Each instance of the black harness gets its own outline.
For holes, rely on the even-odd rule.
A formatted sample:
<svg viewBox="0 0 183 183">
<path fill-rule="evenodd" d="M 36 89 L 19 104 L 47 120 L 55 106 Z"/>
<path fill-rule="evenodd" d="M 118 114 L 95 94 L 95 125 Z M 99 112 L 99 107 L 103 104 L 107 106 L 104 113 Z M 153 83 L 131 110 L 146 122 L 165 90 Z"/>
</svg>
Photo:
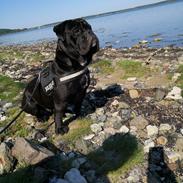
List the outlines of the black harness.
<svg viewBox="0 0 183 183">
<path fill-rule="evenodd" d="M 59 75 L 53 72 L 53 63 L 54 65 L 54 66 L 58 67 L 57 65 L 54 61 L 50 64 L 39 73 L 40 80 L 40 84 L 45 95 L 49 96 L 53 94 L 54 87 L 57 86 L 62 83 L 70 81 L 80 76 L 85 74 L 86 78 L 88 78 L 89 71 L 88 68 L 86 68 L 82 70 L 72 73 Z"/>
</svg>

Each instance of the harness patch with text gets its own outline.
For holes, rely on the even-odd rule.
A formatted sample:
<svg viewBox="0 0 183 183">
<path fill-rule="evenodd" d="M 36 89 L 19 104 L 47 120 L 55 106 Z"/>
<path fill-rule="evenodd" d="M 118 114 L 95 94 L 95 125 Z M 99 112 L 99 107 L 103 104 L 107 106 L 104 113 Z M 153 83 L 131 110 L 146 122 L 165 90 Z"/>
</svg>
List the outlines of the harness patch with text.
<svg viewBox="0 0 183 183">
<path fill-rule="evenodd" d="M 53 93 L 54 85 L 55 87 L 54 74 L 52 72 L 50 67 L 49 67 L 45 68 L 45 69 L 41 71 L 40 78 L 40 82 L 43 90 L 46 95 L 51 95 Z"/>
</svg>

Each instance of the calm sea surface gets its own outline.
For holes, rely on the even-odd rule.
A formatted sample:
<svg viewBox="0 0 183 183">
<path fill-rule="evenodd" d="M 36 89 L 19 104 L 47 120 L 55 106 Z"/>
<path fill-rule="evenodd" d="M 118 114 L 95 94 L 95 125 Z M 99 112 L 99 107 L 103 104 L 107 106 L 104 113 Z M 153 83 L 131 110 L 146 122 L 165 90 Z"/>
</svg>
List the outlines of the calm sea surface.
<svg viewBox="0 0 183 183">
<path fill-rule="evenodd" d="M 103 47 L 110 45 L 116 48 L 125 47 L 129 47 L 137 43 L 141 40 L 148 40 L 148 45 L 154 47 L 161 47 L 169 45 L 183 46 L 183 0 L 156 5 L 149 7 L 145 7 L 132 10 L 126 11 L 120 13 L 92 18 L 87 20 L 92 26 L 100 41 L 100 46 Z M 52 30 L 54 26 L 49 26 L 43 28 L 32 30 L 11 34 L 0 36 L 0 45 L 21 44 L 27 44 L 34 43 L 40 41 L 55 40 L 56 36 Z"/>
</svg>

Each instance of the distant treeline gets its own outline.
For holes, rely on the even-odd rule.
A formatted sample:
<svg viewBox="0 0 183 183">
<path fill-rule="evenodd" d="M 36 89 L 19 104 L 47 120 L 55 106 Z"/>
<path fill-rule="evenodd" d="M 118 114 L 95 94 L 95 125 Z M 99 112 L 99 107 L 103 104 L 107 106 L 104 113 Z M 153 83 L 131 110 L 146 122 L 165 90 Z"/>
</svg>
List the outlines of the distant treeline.
<svg viewBox="0 0 183 183">
<path fill-rule="evenodd" d="M 22 29 L 0 29 L 0 35 L 11 33 L 13 33 L 23 31 L 28 29 L 26 28 Z"/>
</svg>

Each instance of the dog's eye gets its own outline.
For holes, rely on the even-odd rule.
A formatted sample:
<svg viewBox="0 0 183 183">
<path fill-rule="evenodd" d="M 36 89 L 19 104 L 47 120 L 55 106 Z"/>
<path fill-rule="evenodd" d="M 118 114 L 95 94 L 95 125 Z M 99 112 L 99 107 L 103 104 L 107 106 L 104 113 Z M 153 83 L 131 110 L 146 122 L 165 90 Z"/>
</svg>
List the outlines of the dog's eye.
<svg viewBox="0 0 183 183">
<path fill-rule="evenodd" d="M 75 29 L 73 31 L 75 35 L 76 33 L 76 35 L 80 34 L 80 30 L 79 29 Z"/>
</svg>

